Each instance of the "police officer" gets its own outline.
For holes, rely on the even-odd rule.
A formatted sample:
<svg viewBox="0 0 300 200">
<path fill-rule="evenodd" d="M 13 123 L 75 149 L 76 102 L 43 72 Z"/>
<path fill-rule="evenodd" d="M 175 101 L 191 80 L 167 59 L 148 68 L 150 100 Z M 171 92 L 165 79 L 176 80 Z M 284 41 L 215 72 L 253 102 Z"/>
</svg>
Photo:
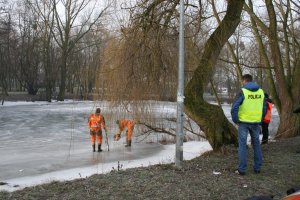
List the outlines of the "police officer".
<svg viewBox="0 0 300 200">
<path fill-rule="evenodd" d="M 254 173 L 260 173 L 261 168 L 262 164 L 262 154 L 260 142 L 259 138 L 260 130 L 260 125 L 265 115 L 266 111 L 266 103 L 263 90 L 259 88 L 258 83 L 252 82 L 252 77 L 249 73 L 242 76 L 242 80 L 243 86 L 240 93 L 237 97 L 232 106 L 231 113 L 232 119 L 234 123 L 238 125 L 238 139 L 239 149 L 238 147 L 239 166 L 235 172 L 241 175 L 245 175 L 247 166 L 247 138 L 249 132 L 253 143 L 254 155 L 254 165 L 253 167 Z"/>
</svg>

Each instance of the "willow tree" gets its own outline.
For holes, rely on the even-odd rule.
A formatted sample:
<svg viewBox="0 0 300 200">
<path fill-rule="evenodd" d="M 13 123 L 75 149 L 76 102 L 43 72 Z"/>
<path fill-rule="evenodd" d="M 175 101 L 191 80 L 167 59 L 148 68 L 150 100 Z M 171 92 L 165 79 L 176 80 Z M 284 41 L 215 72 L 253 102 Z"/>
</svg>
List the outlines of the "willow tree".
<svg viewBox="0 0 300 200">
<path fill-rule="evenodd" d="M 269 89 L 279 114 L 280 118 L 280 122 L 276 137 L 277 138 L 285 138 L 299 135 L 300 131 L 300 116 L 292 113 L 293 109 L 299 105 L 300 99 L 300 62 L 299 39 L 299 35 L 295 34 L 300 30 L 297 30 L 296 16 L 299 15 L 300 4 L 296 1 L 289 0 L 285 2 L 281 0 L 277 1 L 267 0 L 265 1 L 266 11 L 269 18 L 268 22 L 264 22 L 261 18 L 258 17 L 253 8 L 252 1 L 250 0 L 245 5 L 245 9 L 249 14 L 251 18 L 252 27 L 259 49 L 260 55 L 266 71 Z"/>
<path fill-rule="evenodd" d="M 111 82 L 109 83 L 110 93 L 113 100 L 129 100 L 134 101 L 150 99 L 155 100 L 174 100 L 176 95 L 176 65 L 177 49 L 177 43 L 178 33 L 176 29 L 176 24 L 171 24 L 168 15 L 171 19 L 176 11 L 176 6 L 180 1 L 163 1 L 141 0 L 132 10 L 132 17 L 129 24 L 121 29 L 121 33 L 119 38 L 110 41 L 104 53 L 102 64 L 108 68 L 107 71 L 111 70 L 110 77 Z M 108 76 L 104 74 L 102 76 Z"/>
<path fill-rule="evenodd" d="M 132 8 L 130 21 L 126 26 L 122 28 L 120 36 L 110 40 L 103 53 L 101 65 L 103 66 L 100 80 L 107 80 L 107 86 L 109 97 L 117 103 L 125 107 L 130 104 L 129 108 L 126 113 L 130 115 L 145 127 L 145 132 L 149 133 L 153 131 L 157 133 L 162 133 L 167 138 L 171 140 L 175 135 L 173 130 L 176 120 L 173 116 L 169 114 L 156 116 L 158 115 L 153 111 L 151 103 L 147 103 L 143 100 L 152 100 L 175 101 L 176 97 L 177 78 L 178 38 L 178 19 L 179 15 L 176 8 L 179 4 L 179 0 L 174 1 L 172 0 L 161 1 L 149 0 L 140 0 L 137 5 Z M 190 8 L 195 8 L 193 11 L 189 10 L 189 18 L 186 29 L 188 33 L 186 40 L 186 46 L 190 50 L 186 52 L 187 61 L 186 66 L 186 71 L 193 71 L 198 62 L 198 56 L 201 50 L 201 46 L 205 33 L 202 29 L 201 24 L 203 19 L 199 17 L 199 6 L 195 0 L 193 5 L 186 5 Z M 203 138 L 203 132 L 190 121 L 186 120 L 185 128 L 187 132 L 185 139 L 190 139 L 190 133 L 199 138 Z M 197 18 L 202 20 L 196 20 Z"/>
<path fill-rule="evenodd" d="M 225 144 L 236 143 L 236 130 L 232 124 L 226 118 L 221 107 L 209 104 L 203 98 L 204 89 L 214 74 L 214 66 L 220 53 L 222 48 L 234 32 L 240 21 L 240 17 L 244 2 L 243 0 L 229 0 L 227 6 L 227 10 L 226 14 L 216 29 L 209 37 L 207 41 L 205 35 L 210 32 L 211 25 L 207 23 L 208 31 L 202 30 L 205 26 L 204 19 L 209 18 L 209 14 L 205 17 L 203 13 L 210 9 L 205 8 L 203 1 L 190 1 L 186 6 L 186 23 L 185 27 L 186 31 L 186 71 L 190 70 L 195 72 L 187 75 L 185 111 L 188 116 L 194 120 L 205 133 L 208 140 L 215 150 L 219 150 Z M 141 88 L 143 92 L 148 92 L 158 86 L 158 91 L 165 91 L 162 87 L 168 80 L 175 86 L 176 82 L 168 79 L 172 75 L 167 70 L 171 69 L 171 73 L 176 73 L 178 41 L 178 16 L 177 7 L 180 1 L 162 0 L 140 0 L 132 14 L 132 24 L 129 28 L 123 29 L 124 39 L 124 43 L 127 48 L 122 57 L 124 59 L 119 62 L 120 67 L 127 66 L 126 73 L 119 73 L 128 77 L 127 85 L 123 82 L 123 87 L 127 88 L 128 94 L 122 98 L 128 98 L 128 95 L 135 94 L 134 90 Z M 130 87 L 128 86 L 138 82 L 138 87 Z M 206 45 L 200 46 L 201 41 Z M 167 79 L 164 79 L 164 74 L 166 74 Z M 149 86 L 144 88 L 145 83 Z"/>
</svg>

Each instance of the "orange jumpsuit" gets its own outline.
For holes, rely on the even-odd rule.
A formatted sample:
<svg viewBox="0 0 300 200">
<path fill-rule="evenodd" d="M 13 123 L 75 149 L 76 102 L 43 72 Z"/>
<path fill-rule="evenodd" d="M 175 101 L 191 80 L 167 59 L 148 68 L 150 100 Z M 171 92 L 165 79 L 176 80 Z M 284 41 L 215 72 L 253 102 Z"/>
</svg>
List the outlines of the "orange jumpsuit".
<svg viewBox="0 0 300 200">
<path fill-rule="evenodd" d="M 121 133 L 127 126 L 127 141 L 131 141 L 131 139 L 133 132 L 134 126 L 134 122 L 130 120 L 125 119 L 121 119 L 120 121 L 119 119 L 119 131 L 117 135 L 121 135 Z"/>
<path fill-rule="evenodd" d="M 90 129 L 91 141 L 93 144 L 94 145 L 96 140 L 96 136 L 97 136 L 98 142 L 98 144 L 101 144 L 102 142 L 102 126 L 106 131 L 105 121 L 103 116 L 98 114 L 91 114 L 89 118 L 89 122 L 88 124 Z"/>
</svg>

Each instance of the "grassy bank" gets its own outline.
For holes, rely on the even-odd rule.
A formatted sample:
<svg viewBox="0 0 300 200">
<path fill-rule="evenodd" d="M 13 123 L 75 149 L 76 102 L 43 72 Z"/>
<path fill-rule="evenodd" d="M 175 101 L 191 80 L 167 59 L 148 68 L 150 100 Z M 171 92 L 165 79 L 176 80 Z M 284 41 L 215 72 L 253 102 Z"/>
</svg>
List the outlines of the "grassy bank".
<svg viewBox="0 0 300 200">
<path fill-rule="evenodd" d="M 252 170 L 253 158 L 253 152 L 251 148 L 248 149 L 248 170 L 246 176 L 242 176 L 232 173 L 238 164 L 237 155 L 237 149 L 234 147 L 228 147 L 225 154 L 213 153 L 209 153 L 205 155 L 194 159 L 190 161 L 185 161 L 181 170 L 175 169 L 173 164 L 163 165 L 157 165 L 145 168 L 139 168 L 117 171 L 102 175 L 95 175 L 88 178 L 66 182 L 55 182 L 28 188 L 10 193 L 4 192 L 0 192 L 0 199 L 83 199 L 224 199 L 237 200 L 246 198 L 255 195 L 274 195 L 274 199 L 279 199 L 285 196 L 286 190 L 296 185 L 300 186 L 300 153 L 295 152 L 300 149 L 300 137 L 280 141 L 263 146 L 264 163 L 260 174 L 254 174 Z"/>
</svg>

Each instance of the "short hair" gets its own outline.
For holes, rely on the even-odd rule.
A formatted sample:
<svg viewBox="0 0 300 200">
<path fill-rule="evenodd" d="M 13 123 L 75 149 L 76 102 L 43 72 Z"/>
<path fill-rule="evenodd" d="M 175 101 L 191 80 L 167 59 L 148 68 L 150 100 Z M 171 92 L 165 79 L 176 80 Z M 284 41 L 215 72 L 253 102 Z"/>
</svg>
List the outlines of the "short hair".
<svg viewBox="0 0 300 200">
<path fill-rule="evenodd" d="M 252 82 L 253 79 L 251 75 L 250 74 L 246 74 L 242 76 L 242 80 L 248 82 Z"/>
<path fill-rule="evenodd" d="M 116 120 L 116 124 L 119 124 L 119 120 Z"/>
<path fill-rule="evenodd" d="M 99 108 L 97 108 L 96 111 L 96 113 L 101 113 L 101 109 Z"/>
</svg>

